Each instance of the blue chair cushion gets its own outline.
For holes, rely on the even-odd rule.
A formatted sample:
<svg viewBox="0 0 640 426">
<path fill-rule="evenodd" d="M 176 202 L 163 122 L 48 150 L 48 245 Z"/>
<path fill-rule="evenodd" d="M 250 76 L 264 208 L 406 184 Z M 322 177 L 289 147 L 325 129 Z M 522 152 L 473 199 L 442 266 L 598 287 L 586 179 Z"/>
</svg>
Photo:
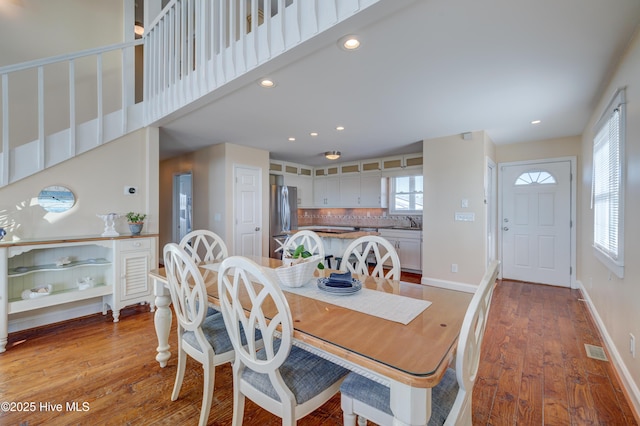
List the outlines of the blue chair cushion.
<svg viewBox="0 0 640 426">
<path fill-rule="evenodd" d="M 280 373 L 286 385 L 294 395 L 298 405 L 303 404 L 331 386 L 343 377 L 348 374 L 348 370 L 298 347 L 292 346 L 289 356 L 279 368 Z M 258 373 L 246 367 L 241 377 L 255 388 L 275 400 L 280 401 L 280 399 L 271 383 L 267 374 Z M 258 354 L 258 358 L 265 359 L 263 349 Z M 279 346 L 277 341 L 275 347 Z"/>
<path fill-rule="evenodd" d="M 356 400 L 360 401 L 392 416 L 392 412 L 390 408 L 390 388 L 355 373 L 350 373 L 343 382 L 340 389 L 341 393 Z M 455 370 L 448 368 L 441 381 L 432 391 L 432 414 L 428 426 L 443 425 L 452 407 L 458 392 L 458 385 Z"/>
<path fill-rule="evenodd" d="M 232 344 L 226 329 L 223 318 L 222 313 L 218 312 L 214 312 L 206 317 L 202 325 L 202 330 L 207 340 L 211 345 L 216 354 L 221 354 L 233 350 L 233 344 Z M 183 334 L 183 339 L 192 346 L 201 350 L 196 338 L 194 332 L 188 331 Z M 246 345 L 246 337 L 243 330 L 241 330 L 241 337 L 242 345 Z M 260 332 L 256 330 L 256 340 L 260 340 L 261 336 Z"/>
</svg>

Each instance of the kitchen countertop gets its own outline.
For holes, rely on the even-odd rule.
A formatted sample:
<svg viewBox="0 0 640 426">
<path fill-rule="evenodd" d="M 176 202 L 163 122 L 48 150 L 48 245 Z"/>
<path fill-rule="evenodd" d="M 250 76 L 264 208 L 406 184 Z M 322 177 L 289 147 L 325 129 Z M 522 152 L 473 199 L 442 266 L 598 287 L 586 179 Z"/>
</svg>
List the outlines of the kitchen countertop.
<svg viewBox="0 0 640 426">
<path fill-rule="evenodd" d="M 323 232 L 320 230 L 314 230 L 320 237 L 325 238 L 351 239 L 359 238 L 365 236 L 375 235 L 379 235 L 379 233 L 374 231 L 362 231 L 338 230 L 341 232 L 335 232 L 335 230 L 327 227 L 327 231 L 331 232 Z M 291 234 L 296 234 L 299 230 L 293 230 L 288 232 Z M 301 230 L 305 229 L 300 229 Z"/>
</svg>

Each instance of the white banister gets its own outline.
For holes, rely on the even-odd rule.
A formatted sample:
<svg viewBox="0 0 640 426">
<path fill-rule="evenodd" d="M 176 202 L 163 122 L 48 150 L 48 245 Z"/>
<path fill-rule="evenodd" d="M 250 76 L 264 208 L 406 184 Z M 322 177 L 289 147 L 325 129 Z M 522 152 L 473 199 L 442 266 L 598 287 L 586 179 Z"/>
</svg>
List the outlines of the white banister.
<svg viewBox="0 0 640 426">
<path fill-rule="evenodd" d="M 381 0 L 170 0 L 152 22 L 145 16 L 145 35 L 138 40 L 1 67 L 2 93 L 2 125 L 0 163 L 0 187 L 44 169 L 144 126 L 157 125 L 160 120 L 311 38 Z M 143 44 L 143 102 L 135 105 L 135 47 Z M 21 132 L 27 133 L 27 125 L 12 131 L 10 118 L 15 122 L 32 119 L 30 113 L 37 118 L 37 140 L 24 140 L 32 135 L 15 135 Z M 68 81 L 68 105 L 61 105 L 58 98 L 49 97 L 53 87 L 60 88 L 59 80 Z M 27 79 L 33 79 L 30 70 L 37 70 L 37 100 L 23 94 Z M 9 109 L 16 102 L 18 106 L 15 110 L 32 109 L 23 117 L 10 117 Z M 59 123 L 47 124 L 52 120 L 63 120 L 68 110 L 68 129 Z M 64 70 L 51 64 L 68 64 L 68 78 L 64 78 Z M 9 79 L 9 74 L 26 72 L 24 78 Z M 86 65 L 95 57 L 95 73 Z M 120 78 L 120 87 L 104 87 Z M 47 134 L 48 126 L 56 129 L 57 133 Z M 95 116 L 91 115 L 94 110 L 86 105 L 95 105 Z M 92 82 L 98 87 L 92 91 Z M 105 56 L 113 52 L 117 56 Z"/>
<path fill-rule="evenodd" d="M 2 148 L 2 173 L 0 177 L 0 186 L 4 186 L 8 184 L 9 180 L 9 105 L 9 95 L 8 74 L 2 74 L 2 111 L 3 121 Z"/>
<path fill-rule="evenodd" d="M 44 118 L 44 71 L 43 66 L 39 66 L 37 75 L 38 85 L 38 108 L 37 106 L 38 114 L 38 171 L 44 170 L 45 166 L 45 141 Z"/>
<path fill-rule="evenodd" d="M 75 77 L 75 60 L 71 59 L 69 62 L 69 132 L 68 155 L 70 158 L 76 154 L 76 102 Z"/>
</svg>

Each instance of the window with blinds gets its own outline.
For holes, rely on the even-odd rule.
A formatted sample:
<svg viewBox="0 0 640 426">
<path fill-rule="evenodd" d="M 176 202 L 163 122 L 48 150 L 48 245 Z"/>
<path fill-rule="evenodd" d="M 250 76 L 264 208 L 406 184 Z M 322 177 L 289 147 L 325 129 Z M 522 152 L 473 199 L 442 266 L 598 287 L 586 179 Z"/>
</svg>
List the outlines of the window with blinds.
<svg viewBox="0 0 640 426">
<path fill-rule="evenodd" d="M 595 127 L 595 134 L 593 152 L 592 206 L 594 213 L 594 245 L 596 256 L 613 272 L 620 278 L 624 276 L 623 235 L 623 203 L 624 125 L 624 90 L 619 90 Z"/>
</svg>

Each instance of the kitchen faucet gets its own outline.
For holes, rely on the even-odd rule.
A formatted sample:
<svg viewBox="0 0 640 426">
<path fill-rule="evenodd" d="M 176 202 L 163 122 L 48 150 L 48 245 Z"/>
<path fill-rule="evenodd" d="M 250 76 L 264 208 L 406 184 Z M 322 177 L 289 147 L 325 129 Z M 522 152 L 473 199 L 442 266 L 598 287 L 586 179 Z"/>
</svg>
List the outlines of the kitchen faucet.
<svg viewBox="0 0 640 426">
<path fill-rule="evenodd" d="M 412 217 L 408 216 L 407 215 L 407 219 L 408 219 L 410 223 L 410 227 L 413 228 L 417 228 L 419 227 L 417 223 Z"/>
</svg>

